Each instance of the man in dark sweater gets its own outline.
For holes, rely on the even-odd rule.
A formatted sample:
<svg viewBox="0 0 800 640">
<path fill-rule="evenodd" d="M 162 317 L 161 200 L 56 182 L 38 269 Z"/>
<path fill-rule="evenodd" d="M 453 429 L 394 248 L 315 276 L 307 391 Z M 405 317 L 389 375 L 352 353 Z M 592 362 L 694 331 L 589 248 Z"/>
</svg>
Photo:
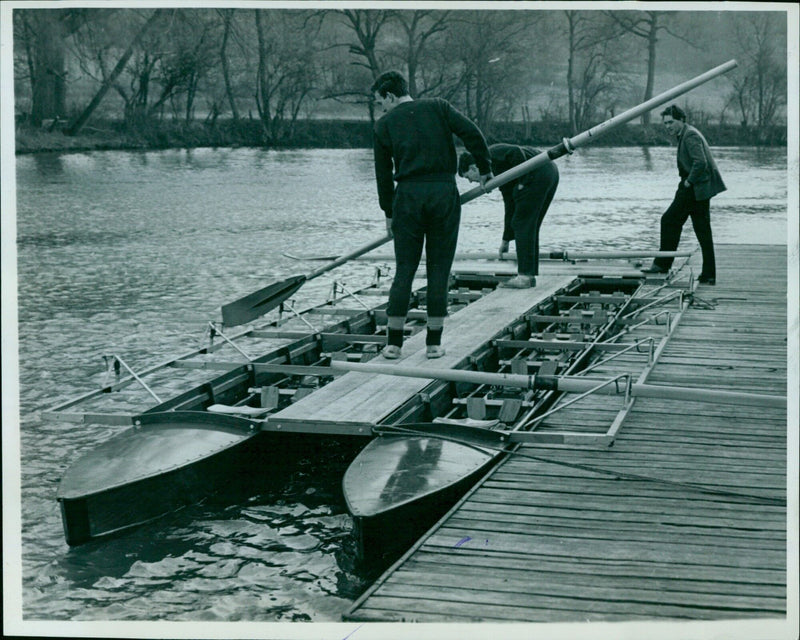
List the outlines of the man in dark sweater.
<svg viewBox="0 0 800 640">
<path fill-rule="evenodd" d="M 424 244 L 426 252 L 427 297 L 427 358 L 439 358 L 445 353 L 441 340 L 447 308 L 448 281 L 457 243 L 461 206 L 455 179 L 457 163 L 453 134 L 459 137 L 476 159 L 482 185 L 492 177 L 487 144 L 479 128 L 445 100 L 436 98 L 415 100 L 409 95 L 405 78 L 398 71 L 386 71 L 377 78 L 371 88 L 375 104 L 383 115 L 376 123 L 374 133 L 374 159 L 380 207 L 386 215 L 387 232 L 393 237 L 396 262 L 395 276 L 390 290 L 388 306 L 388 340 L 381 354 L 388 359 L 399 359 L 414 276 L 418 268 Z"/>
<path fill-rule="evenodd" d="M 515 288 L 535 287 L 539 261 L 539 230 L 558 186 L 559 173 L 555 163 L 550 162 L 545 165 L 499 187 L 503 197 L 505 210 L 503 236 L 499 251 L 501 257 L 509 250 L 509 241 L 514 240 L 516 245 L 518 266 L 518 275 L 500 286 Z M 541 153 L 536 148 L 500 143 L 490 146 L 493 174 L 498 175 Z M 478 182 L 478 172 L 474 157 L 468 152 L 464 152 L 459 159 L 459 174 L 473 182 Z"/>
</svg>

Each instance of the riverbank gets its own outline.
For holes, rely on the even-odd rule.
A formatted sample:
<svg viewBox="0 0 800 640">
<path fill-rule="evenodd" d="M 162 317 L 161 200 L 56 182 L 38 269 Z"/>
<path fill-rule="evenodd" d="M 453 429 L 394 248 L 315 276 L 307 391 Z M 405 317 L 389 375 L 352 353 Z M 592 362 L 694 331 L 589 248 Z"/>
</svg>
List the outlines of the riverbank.
<svg viewBox="0 0 800 640">
<path fill-rule="evenodd" d="M 95 150 L 145 150 L 175 148 L 220 147 L 309 148 L 370 148 L 372 144 L 371 126 L 367 120 L 301 120 L 290 127 L 285 124 L 277 141 L 270 137 L 259 120 L 221 120 L 211 123 L 156 122 L 136 127 L 127 127 L 120 121 L 95 122 L 74 136 L 66 136 L 57 124 L 39 128 L 17 125 L 15 133 L 15 150 L 17 154 L 45 152 L 77 152 Z M 489 142 L 511 141 L 540 147 L 553 145 L 570 130 L 566 123 L 550 122 L 530 123 L 498 123 L 487 132 Z M 761 134 L 740 126 L 697 123 L 713 146 L 786 146 L 786 127 L 773 127 Z M 609 132 L 596 144 L 606 146 L 659 146 L 671 143 L 656 123 L 646 128 L 638 124 L 623 125 Z"/>
</svg>

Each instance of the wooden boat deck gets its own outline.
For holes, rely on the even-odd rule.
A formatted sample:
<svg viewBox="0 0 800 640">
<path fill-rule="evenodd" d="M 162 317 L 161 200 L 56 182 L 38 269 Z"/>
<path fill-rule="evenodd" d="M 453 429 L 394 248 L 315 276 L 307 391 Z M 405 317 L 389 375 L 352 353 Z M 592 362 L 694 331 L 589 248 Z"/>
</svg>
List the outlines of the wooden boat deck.
<svg viewBox="0 0 800 640">
<path fill-rule="evenodd" d="M 269 417 L 263 430 L 301 431 L 311 433 L 331 433 L 369 436 L 373 426 L 412 397 L 430 382 L 426 379 L 400 378 L 353 372 L 349 372 L 314 393 Z M 445 323 L 445 339 L 446 355 L 434 361 L 427 360 L 425 353 L 425 331 L 419 333 L 404 341 L 402 358 L 393 362 L 416 366 L 454 367 L 473 351 L 531 308 L 571 282 L 573 278 L 569 276 L 548 276 L 540 279 L 535 289 L 519 290 L 499 288 L 454 314 Z"/>
<path fill-rule="evenodd" d="M 510 456 L 490 473 L 353 605 L 343 618 L 366 621 L 556 622 L 672 620 L 782 619 L 786 616 L 787 578 L 787 417 L 786 410 L 643 398 L 638 398 L 622 423 L 612 447 L 528 443 Z M 648 375 L 646 383 L 785 394 L 787 369 L 785 247 L 722 245 L 717 248 L 719 285 L 699 288 Z M 620 398 L 592 396 L 549 417 L 541 428 L 603 433 L 619 410 Z M 697 271 L 700 256 L 693 256 L 689 263 Z M 623 359 L 608 368 L 624 368 Z"/>
</svg>

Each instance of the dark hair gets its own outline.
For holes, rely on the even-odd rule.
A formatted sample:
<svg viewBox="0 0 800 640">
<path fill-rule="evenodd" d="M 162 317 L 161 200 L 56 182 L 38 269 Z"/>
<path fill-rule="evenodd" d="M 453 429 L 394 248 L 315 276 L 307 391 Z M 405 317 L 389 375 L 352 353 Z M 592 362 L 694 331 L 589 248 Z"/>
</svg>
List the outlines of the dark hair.
<svg viewBox="0 0 800 640">
<path fill-rule="evenodd" d="M 371 93 L 378 92 L 383 99 L 390 92 L 397 97 L 408 95 L 408 86 L 405 78 L 400 72 L 393 70 L 381 73 L 374 82 L 370 89 Z"/>
<path fill-rule="evenodd" d="M 464 177 L 464 176 L 472 165 L 477 165 L 476 161 L 473 155 L 469 152 L 463 152 L 460 156 L 458 164 L 458 172 L 459 176 Z"/>
<path fill-rule="evenodd" d="M 661 112 L 660 116 L 671 116 L 673 119 L 678 120 L 685 122 L 686 118 L 686 114 L 682 109 L 675 105 L 671 105 L 663 111 Z"/>
</svg>

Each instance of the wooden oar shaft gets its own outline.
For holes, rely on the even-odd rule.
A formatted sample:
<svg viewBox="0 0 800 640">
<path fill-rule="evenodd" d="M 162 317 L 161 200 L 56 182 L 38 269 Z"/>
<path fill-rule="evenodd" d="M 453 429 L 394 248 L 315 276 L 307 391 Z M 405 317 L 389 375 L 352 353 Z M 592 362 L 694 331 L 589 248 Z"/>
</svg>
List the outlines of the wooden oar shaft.
<svg viewBox="0 0 800 640">
<path fill-rule="evenodd" d="M 663 251 L 642 249 L 642 250 L 596 251 L 540 251 L 540 259 L 548 260 L 561 260 L 565 261 L 576 260 L 601 259 L 649 258 L 662 257 L 687 257 L 692 255 L 692 251 Z M 497 252 L 467 252 L 455 254 L 454 261 L 477 260 L 517 261 L 516 253 L 512 252 L 504 253 L 502 259 Z M 340 258 L 335 255 L 309 255 L 301 256 L 286 253 L 282 254 L 294 260 L 317 261 L 328 261 Z M 362 255 L 352 258 L 357 261 L 385 261 L 394 260 L 394 254 L 378 253 L 369 255 Z M 424 254 L 420 260 L 425 261 Z"/>
<path fill-rule="evenodd" d="M 543 376 L 482 372 L 453 369 L 432 369 L 395 364 L 356 363 L 343 361 L 331 361 L 330 367 L 334 369 L 379 374 L 501 386 L 509 386 L 526 389 L 554 390 L 573 393 L 585 393 L 599 386 L 604 381 L 577 376 Z M 680 400 L 781 408 L 786 407 L 786 397 L 752 393 L 635 383 L 628 387 L 623 380 L 616 383 L 610 383 L 594 392 L 606 395 L 614 395 L 625 393 L 627 387 L 632 396 Z"/>
<path fill-rule="evenodd" d="M 620 125 L 631 121 L 645 113 L 723 74 L 737 66 L 736 60 L 731 60 L 654 97 L 647 101 L 585 131 L 569 139 L 565 138 L 561 143 L 547 150 L 495 177 L 484 185 L 470 190 L 461 195 L 462 204 L 470 201 L 487 192 L 521 176 L 576 149 L 596 139 Z"/>
<path fill-rule="evenodd" d="M 567 261 L 572 260 L 603 259 L 649 258 L 654 257 L 687 257 L 692 255 L 692 251 L 668 251 L 646 250 L 623 250 L 619 251 L 554 251 L 541 254 L 544 258 Z"/>
<path fill-rule="evenodd" d="M 389 235 L 385 235 L 368 243 L 345 255 L 339 257 L 332 262 L 306 275 L 306 279 L 309 280 L 325 273 L 343 264 L 348 261 L 356 258 L 386 243 L 391 239 Z"/>
<path fill-rule="evenodd" d="M 565 261 L 576 260 L 601 259 L 647 258 L 664 257 L 687 257 L 692 255 L 691 251 L 632 250 L 630 251 L 598 251 L 594 252 L 564 251 L 540 252 L 540 259 L 561 260 Z M 497 252 L 470 252 L 468 253 L 457 253 L 453 259 L 457 261 L 476 260 L 487 260 L 510 261 L 515 262 L 517 258 L 515 253 L 505 253 L 501 259 Z M 375 254 L 359 256 L 356 260 L 363 261 L 382 261 L 395 259 L 392 254 Z M 426 260 L 424 254 L 420 261 Z"/>
</svg>

